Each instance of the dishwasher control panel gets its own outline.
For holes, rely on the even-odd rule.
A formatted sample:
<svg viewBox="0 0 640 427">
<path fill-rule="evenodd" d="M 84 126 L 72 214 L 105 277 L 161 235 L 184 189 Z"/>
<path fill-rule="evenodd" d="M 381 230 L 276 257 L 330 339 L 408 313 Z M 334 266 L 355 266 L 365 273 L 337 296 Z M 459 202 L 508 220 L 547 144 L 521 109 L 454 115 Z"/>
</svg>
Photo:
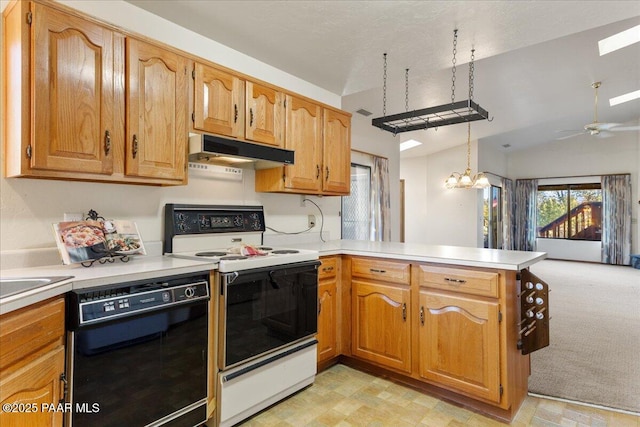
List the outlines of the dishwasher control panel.
<svg viewBox="0 0 640 427">
<path fill-rule="evenodd" d="M 75 290 L 70 293 L 68 306 L 70 323 L 71 328 L 116 318 L 135 315 L 141 313 L 209 298 L 209 290 L 208 273 L 196 276 L 178 277 L 172 277 L 140 282 L 132 282 L 97 288 Z"/>
</svg>

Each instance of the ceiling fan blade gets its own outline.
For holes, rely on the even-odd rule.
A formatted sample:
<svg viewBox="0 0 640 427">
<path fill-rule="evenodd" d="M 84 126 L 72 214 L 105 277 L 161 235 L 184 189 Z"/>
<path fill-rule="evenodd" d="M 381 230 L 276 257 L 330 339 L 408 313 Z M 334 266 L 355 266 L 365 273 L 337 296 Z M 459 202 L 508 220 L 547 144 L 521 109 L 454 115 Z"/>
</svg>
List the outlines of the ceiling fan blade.
<svg viewBox="0 0 640 427">
<path fill-rule="evenodd" d="M 620 125 L 619 123 L 603 123 L 595 122 L 585 126 L 586 131 L 587 130 L 596 129 L 601 131 L 604 130 L 609 130 Z"/>
<path fill-rule="evenodd" d="M 556 140 L 563 140 L 575 137 L 575 136 L 582 135 L 585 133 L 583 132 L 576 132 L 578 133 L 571 134 L 569 135 L 556 138 Z"/>
<path fill-rule="evenodd" d="M 638 131 L 640 130 L 640 126 L 627 126 L 625 127 L 617 127 L 610 129 L 609 130 L 617 132 L 618 131 Z"/>
</svg>

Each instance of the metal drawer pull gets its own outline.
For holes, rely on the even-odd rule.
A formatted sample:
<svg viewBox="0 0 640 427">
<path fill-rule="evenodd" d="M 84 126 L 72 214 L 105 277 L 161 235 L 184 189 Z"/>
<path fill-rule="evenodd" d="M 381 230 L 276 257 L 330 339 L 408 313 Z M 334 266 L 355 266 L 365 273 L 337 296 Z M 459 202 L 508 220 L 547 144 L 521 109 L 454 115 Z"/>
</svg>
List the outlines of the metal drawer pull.
<svg viewBox="0 0 640 427">
<path fill-rule="evenodd" d="M 237 123 L 238 117 L 238 108 L 237 104 L 234 104 L 234 123 Z M 251 116 L 252 118 L 252 115 Z"/>
<path fill-rule="evenodd" d="M 133 138 L 132 155 L 134 159 L 136 158 L 138 151 L 138 141 L 137 134 L 136 136 L 134 133 Z"/>
<path fill-rule="evenodd" d="M 457 283 L 461 284 L 466 283 L 466 280 L 460 279 L 451 278 L 445 277 L 444 280 L 451 283 Z"/>
<path fill-rule="evenodd" d="M 403 303 L 402 308 L 402 315 L 403 321 L 406 321 L 406 315 L 407 317 L 406 308 L 406 303 Z"/>
<path fill-rule="evenodd" d="M 111 143 L 110 132 L 111 131 L 107 130 L 105 132 L 105 141 L 104 145 L 105 155 L 109 155 L 111 147 Z"/>
<path fill-rule="evenodd" d="M 334 267 L 326 267 L 322 269 L 324 270 L 323 271 L 327 272 L 328 271 L 333 271 Z"/>
<path fill-rule="evenodd" d="M 420 308 L 420 321 L 421 325 L 424 325 L 425 321 L 424 312 L 424 308 L 422 305 Z"/>
<path fill-rule="evenodd" d="M 386 273 L 386 270 L 383 270 L 370 268 L 370 272 L 375 273 L 380 273 L 382 274 Z"/>
</svg>

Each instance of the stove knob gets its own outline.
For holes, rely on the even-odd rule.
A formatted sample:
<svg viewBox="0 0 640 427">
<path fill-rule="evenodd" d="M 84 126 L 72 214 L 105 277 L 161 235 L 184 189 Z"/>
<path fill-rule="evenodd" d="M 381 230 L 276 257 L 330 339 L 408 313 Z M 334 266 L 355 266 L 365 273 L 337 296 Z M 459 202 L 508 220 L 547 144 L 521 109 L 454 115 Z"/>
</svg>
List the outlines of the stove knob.
<svg viewBox="0 0 640 427">
<path fill-rule="evenodd" d="M 178 222 L 177 227 L 180 231 L 186 231 L 187 229 L 187 227 L 185 223 L 179 223 Z"/>
<path fill-rule="evenodd" d="M 176 216 L 179 221 L 183 221 L 187 218 L 186 217 L 184 213 L 177 213 Z"/>
<path fill-rule="evenodd" d="M 187 298 L 191 298 L 195 296 L 195 289 L 192 287 L 187 287 L 186 289 L 185 287 L 184 293 L 186 297 Z"/>
</svg>

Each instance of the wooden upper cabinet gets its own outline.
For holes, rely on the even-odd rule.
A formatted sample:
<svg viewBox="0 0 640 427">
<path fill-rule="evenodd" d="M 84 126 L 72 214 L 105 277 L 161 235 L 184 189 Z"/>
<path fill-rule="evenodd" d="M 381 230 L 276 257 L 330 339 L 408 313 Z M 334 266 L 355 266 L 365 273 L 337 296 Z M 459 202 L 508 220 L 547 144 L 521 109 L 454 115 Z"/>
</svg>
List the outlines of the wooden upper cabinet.
<svg viewBox="0 0 640 427">
<path fill-rule="evenodd" d="M 113 149 L 112 138 L 122 138 L 122 121 L 115 120 L 114 111 L 116 99 L 114 83 L 114 43 L 120 42 L 109 29 L 39 4 L 32 3 L 33 95 L 32 101 L 33 117 L 31 147 L 27 148 L 31 156 L 31 168 L 35 169 L 91 173 L 109 175 L 113 173 Z"/>
<path fill-rule="evenodd" d="M 244 113 L 244 80 L 233 74 L 219 69 L 196 62 L 194 66 L 193 76 L 194 82 L 194 95 L 193 128 L 199 131 L 239 138 L 244 137 L 245 124 Z"/>
<path fill-rule="evenodd" d="M 253 141 L 278 147 L 284 146 L 285 122 L 285 110 L 284 105 L 285 97 L 284 93 L 272 88 L 249 81 L 246 81 L 246 117 L 245 136 L 247 140 Z"/>
<path fill-rule="evenodd" d="M 315 192 L 321 192 L 321 182 L 319 178 L 321 174 L 322 150 L 322 107 L 315 103 L 289 95 L 286 96 L 286 135 L 285 148 L 295 151 L 294 165 L 285 165 L 285 187 L 292 189 Z"/>
<path fill-rule="evenodd" d="M 349 194 L 350 190 L 351 119 L 349 115 L 325 108 L 323 123 L 323 140 L 324 144 L 323 149 L 323 191 L 329 193 L 338 193 L 344 195 Z"/>
<path fill-rule="evenodd" d="M 125 174 L 131 176 L 156 178 L 186 182 L 186 164 L 188 144 L 187 111 L 188 100 L 187 59 L 175 53 L 129 37 L 126 42 L 127 56 L 127 83 L 126 90 L 128 110 L 127 119 Z"/>
</svg>

